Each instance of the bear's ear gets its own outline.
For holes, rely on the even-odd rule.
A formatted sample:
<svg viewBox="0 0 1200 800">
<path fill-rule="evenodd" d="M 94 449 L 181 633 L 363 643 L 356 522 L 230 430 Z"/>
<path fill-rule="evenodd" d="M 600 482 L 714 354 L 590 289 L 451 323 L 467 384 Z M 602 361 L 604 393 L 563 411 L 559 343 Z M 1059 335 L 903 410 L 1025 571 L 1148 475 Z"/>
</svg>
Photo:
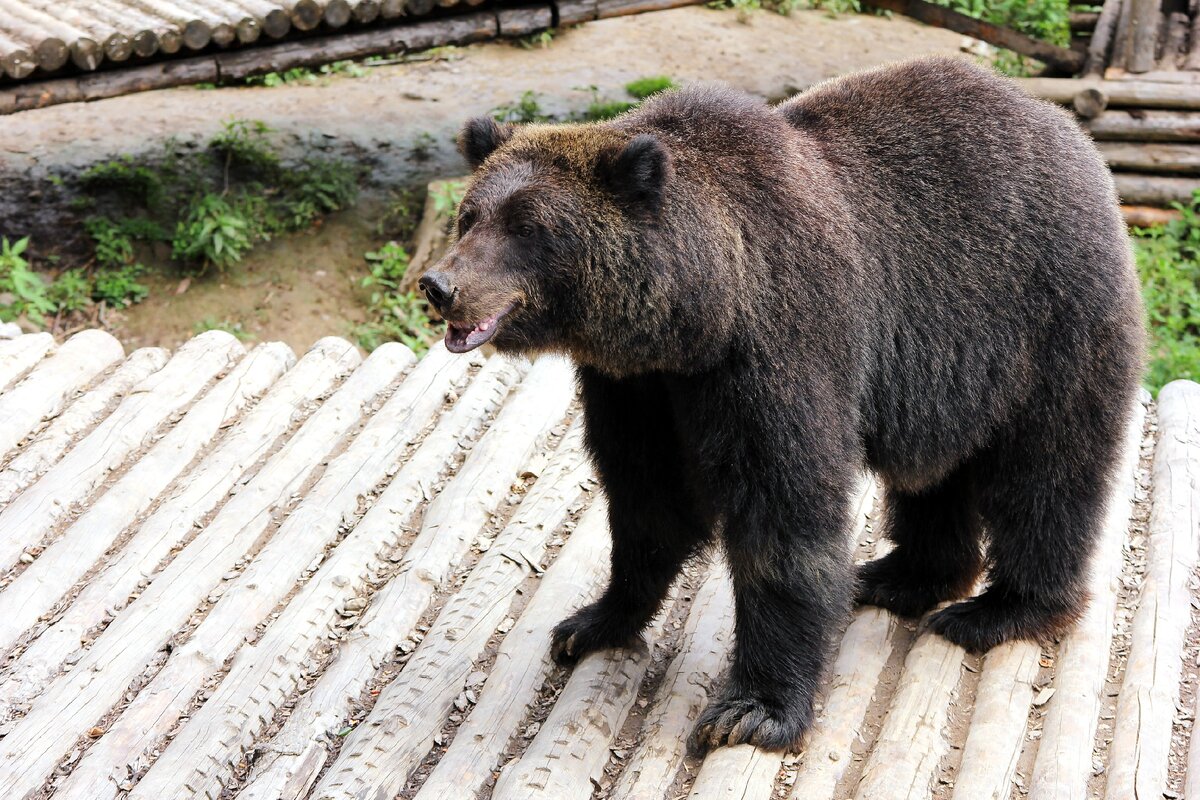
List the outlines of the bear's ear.
<svg viewBox="0 0 1200 800">
<path fill-rule="evenodd" d="M 637 134 L 622 149 L 612 151 L 600 159 L 598 166 L 599 178 L 620 198 L 637 210 L 651 214 L 656 213 L 660 208 L 671 171 L 670 155 L 661 142 L 652 134 Z"/>
<path fill-rule="evenodd" d="M 507 123 L 500 125 L 490 117 L 477 117 L 466 122 L 459 136 L 458 143 L 459 151 L 473 169 L 477 169 L 491 154 L 511 137 L 514 127 Z"/>
</svg>

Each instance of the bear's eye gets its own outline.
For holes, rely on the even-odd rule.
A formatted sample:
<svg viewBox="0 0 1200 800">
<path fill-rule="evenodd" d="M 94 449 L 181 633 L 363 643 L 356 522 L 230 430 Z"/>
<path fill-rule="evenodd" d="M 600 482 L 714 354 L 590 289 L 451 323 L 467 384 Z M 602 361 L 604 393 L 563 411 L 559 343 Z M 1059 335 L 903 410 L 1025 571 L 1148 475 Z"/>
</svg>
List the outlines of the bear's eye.
<svg viewBox="0 0 1200 800">
<path fill-rule="evenodd" d="M 474 210 L 464 209 L 460 211 L 458 226 L 460 234 L 465 234 L 468 229 L 474 224 L 476 217 Z"/>
<path fill-rule="evenodd" d="M 514 231 L 515 235 L 521 238 L 529 238 L 533 236 L 535 232 L 534 226 L 527 224 L 520 224 L 514 227 Z"/>
</svg>

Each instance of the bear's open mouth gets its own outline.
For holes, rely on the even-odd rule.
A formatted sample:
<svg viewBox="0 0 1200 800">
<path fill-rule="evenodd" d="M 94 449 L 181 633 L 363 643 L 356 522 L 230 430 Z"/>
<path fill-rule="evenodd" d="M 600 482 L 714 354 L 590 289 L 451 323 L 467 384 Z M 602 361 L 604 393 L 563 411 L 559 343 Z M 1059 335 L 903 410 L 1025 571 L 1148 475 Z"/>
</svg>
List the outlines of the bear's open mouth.
<svg viewBox="0 0 1200 800">
<path fill-rule="evenodd" d="M 447 329 L 445 337 L 445 344 L 448 350 L 453 353 L 466 353 L 480 346 L 490 340 L 495 334 L 499 326 L 500 321 L 514 309 L 516 302 L 514 301 L 497 314 L 475 323 L 447 321 Z"/>
</svg>

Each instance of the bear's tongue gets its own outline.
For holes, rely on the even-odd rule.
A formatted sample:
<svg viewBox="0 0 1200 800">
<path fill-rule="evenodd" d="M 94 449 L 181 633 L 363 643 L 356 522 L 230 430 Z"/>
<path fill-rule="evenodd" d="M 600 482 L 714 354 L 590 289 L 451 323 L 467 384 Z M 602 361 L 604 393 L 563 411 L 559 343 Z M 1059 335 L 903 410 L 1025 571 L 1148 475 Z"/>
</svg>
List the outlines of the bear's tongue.
<svg viewBox="0 0 1200 800">
<path fill-rule="evenodd" d="M 445 344 L 448 350 L 453 353 L 465 353 L 485 343 L 494 335 L 497 328 L 497 317 L 491 317 L 475 324 L 448 322 L 445 338 Z"/>
</svg>

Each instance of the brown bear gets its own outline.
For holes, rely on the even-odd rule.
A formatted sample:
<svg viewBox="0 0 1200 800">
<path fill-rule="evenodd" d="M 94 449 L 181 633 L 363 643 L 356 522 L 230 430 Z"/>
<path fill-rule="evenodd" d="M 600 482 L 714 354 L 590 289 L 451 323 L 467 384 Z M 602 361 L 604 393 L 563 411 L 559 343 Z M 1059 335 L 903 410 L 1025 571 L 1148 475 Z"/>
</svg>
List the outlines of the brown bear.
<svg viewBox="0 0 1200 800">
<path fill-rule="evenodd" d="M 960 600 L 928 618 L 930 628 L 975 652 L 1012 638 L 1054 636 L 1078 616 L 1086 600 L 1086 573 L 1141 368 L 1142 314 L 1129 243 L 1109 174 L 1092 143 L 1063 111 L 964 61 L 934 57 L 823 83 L 776 107 L 728 88 L 695 87 L 660 95 L 616 120 L 594 124 L 502 126 L 484 117 L 467 123 L 459 147 L 476 172 L 458 211 L 456 245 L 420 285 L 448 322 L 446 345 L 459 353 L 489 342 L 504 353 L 563 352 L 577 363 L 589 448 L 609 499 L 613 544 L 610 585 L 600 599 L 559 624 L 553 654 L 566 663 L 592 650 L 629 644 L 652 618 L 684 562 L 716 540 L 724 548 L 736 596 L 736 641 L 727 685 L 699 719 L 691 743 L 700 748 L 745 742 L 785 749 L 811 724 L 815 688 L 854 598 L 914 617 L 945 601 Z M 850 548 L 850 496 L 862 470 L 873 471 L 884 490 L 884 529 L 896 549 L 855 573 Z M 962 601 L 986 572 L 986 591 Z"/>
</svg>

